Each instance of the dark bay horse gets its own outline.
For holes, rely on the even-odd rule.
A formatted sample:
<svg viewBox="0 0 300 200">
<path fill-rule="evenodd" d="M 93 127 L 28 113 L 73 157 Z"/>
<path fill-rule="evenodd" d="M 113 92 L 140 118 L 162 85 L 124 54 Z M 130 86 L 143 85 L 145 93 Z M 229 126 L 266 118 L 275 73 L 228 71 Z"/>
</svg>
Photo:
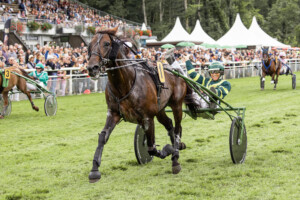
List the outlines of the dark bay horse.
<svg viewBox="0 0 300 200">
<path fill-rule="evenodd" d="M 10 77 L 8 86 L 4 88 L 2 87 L 3 79 L 2 75 L 0 73 L 0 94 L 2 94 L 4 102 L 4 106 L 2 111 L 0 111 L 1 112 L 0 117 L 0 119 L 3 119 L 5 115 L 8 105 L 8 94 L 11 89 L 15 86 L 22 92 L 27 95 L 32 107 L 35 111 L 39 111 L 39 107 L 35 106 L 33 102 L 29 91 L 27 91 L 27 89 L 26 80 L 23 78 L 16 75 L 12 73 L 10 73 Z M 11 71 L 9 72 L 15 72 L 28 78 L 32 79 L 33 78 L 26 74 L 28 73 L 22 69 L 15 67 L 8 67 L 4 69 L 7 69 Z"/>
<path fill-rule="evenodd" d="M 278 61 L 280 60 L 273 59 L 269 56 L 268 49 L 270 48 L 262 48 L 262 67 L 261 86 L 261 90 L 264 90 L 265 81 L 265 77 L 266 75 L 270 75 L 272 77 L 271 84 L 275 83 L 274 84 L 274 90 L 276 90 L 276 87 L 278 82 L 278 78 L 280 73 L 281 67 L 281 62 Z M 275 77 L 276 75 L 276 79 Z"/>
<path fill-rule="evenodd" d="M 101 72 L 107 71 L 108 81 L 105 92 L 106 102 L 108 107 L 106 123 L 103 129 L 99 135 L 98 146 L 94 155 L 92 170 L 89 175 L 89 179 L 91 183 L 96 182 L 101 178 L 101 174 L 98 169 L 100 166 L 103 149 L 115 127 L 122 118 L 126 121 L 141 125 L 146 135 L 149 154 L 155 156 L 162 158 L 172 154 L 172 168 L 173 174 L 179 173 L 181 169 L 179 161 L 179 150 L 185 146 L 181 141 L 181 135 L 182 129 L 181 125 L 182 115 L 182 107 L 186 94 L 191 92 L 184 80 L 178 77 L 169 72 L 165 71 L 165 82 L 160 97 L 160 105 L 158 105 L 156 86 L 150 75 L 151 72 L 142 66 L 143 60 L 131 60 L 127 58 L 128 46 L 115 35 L 118 27 L 104 31 L 97 31 L 89 46 L 89 57 L 88 70 L 91 77 L 98 78 Z M 155 136 L 154 117 L 157 117 L 158 121 L 163 124 L 170 136 L 173 146 L 167 145 L 161 151 L 156 149 L 155 140 Z M 170 106 L 173 112 L 175 123 L 175 128 L 173 128 L 172 120 L 167 116 L 164 109 L 166 106 Z"/>
</svg>

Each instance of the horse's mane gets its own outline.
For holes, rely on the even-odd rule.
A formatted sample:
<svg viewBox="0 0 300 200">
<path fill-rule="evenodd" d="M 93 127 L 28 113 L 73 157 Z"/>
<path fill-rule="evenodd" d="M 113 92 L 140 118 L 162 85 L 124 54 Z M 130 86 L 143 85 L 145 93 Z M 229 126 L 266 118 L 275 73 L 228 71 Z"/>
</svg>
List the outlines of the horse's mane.
<svg viewBox="0 0 300 200">
<path fill-rule="evenodd" d="M 34 80 L 34 78 L 28 75 L 28 74 L 24 69 L 16 67 L 9 67 L 9 68 L 18 73 L 19 73 L 24 76 L 30 79 Z"/>
<path fill-rule="evenodd" d="M 19 70 L 22 72 L 22 75 L 30 79 L 34 80 L 34 78 L 28 75 L 28 74 L 25 70 L 20 68 Z"/>
</svg>

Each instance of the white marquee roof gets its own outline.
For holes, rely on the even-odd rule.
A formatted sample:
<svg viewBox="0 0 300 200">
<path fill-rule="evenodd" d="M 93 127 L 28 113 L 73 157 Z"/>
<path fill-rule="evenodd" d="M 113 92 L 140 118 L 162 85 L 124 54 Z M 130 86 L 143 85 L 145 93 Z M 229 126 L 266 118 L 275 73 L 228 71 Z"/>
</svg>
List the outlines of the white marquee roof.
<svg viewBox="0 0 300 200">
<path fill-rule="evenodd" d="M 190 40 L 195 41 L 201 42 L 209 44 L 214 44 L 217 42 L 209 36 L 203 29 L 201 26 L 199 19 L 198 21 L 197 19 L 196 24 L 193 31 L 190 35 Z"/>
<path fill-rule="evenodd" d="M 256 41 L 256 45 L 267 46 L 284 47 L 291 47 L 289 46 L 284 44 L 278 41 L 270 36 L 262 30 L 258 24 L 255 16 L 254 15 L 252 22 L 251 27 L 250 25 L 249 32 L 255 37 Z"/>
<path fill-rule="evenodd" d="M 141 30 L 144 31 L 148 30 L 147 29 L 145 23 L 143 23 L 142 26 Z"/>
<path fill-rule="evenodd" d="M 177 17 L 176 20 L 176 22 L 173 28 L 169 34 L 163 39 L 162 38 L 162 42 L 167 42 L 184 41 L 192 41 L 189 38 L 190 36 L 186 30 L 182 27 L 179 17 Z"/>
<path fill-rule="evenodd" d="M 225 45 L 233 46 L 240 45 L 254 46 L 256 44 L 255 40 L 254 35 L 250 33 L 250 31 L 246 28 L 242 22 L 239 14 L 237 14 L 235 21 L 233 25 L 229 31 L 217 41 L 217 44 L 224 46 Z"/>
</svg>

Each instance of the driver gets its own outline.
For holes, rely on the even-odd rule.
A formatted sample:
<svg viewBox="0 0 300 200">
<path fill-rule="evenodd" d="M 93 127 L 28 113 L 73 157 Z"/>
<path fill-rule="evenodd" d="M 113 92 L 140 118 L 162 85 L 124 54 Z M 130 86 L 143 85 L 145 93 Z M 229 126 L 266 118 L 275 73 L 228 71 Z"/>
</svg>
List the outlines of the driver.
<svg viewBox="0 0 300 200">
<path fill-rule="evenodd" d="M 280 52 L 279 57 L 279 59 L 283 66 L 283 70 L 284 69 L 282 73 L 288 75 L 290 71 L 292 74 L 292 71 L 288 65 L 287 64 L 286 56 L 285 52 Z"/>
<path fill-rule="evenodd" d="M 36 66 L 36 71 L 35 71 L 32 72 L 28 75 L 33 77 L 37 80 L 38 84 L 39 85 L 44 88 L 46 88 L 48 79 L 48 75 L 47 72 L 44 71 L 44 65 L 42 63 L 38 63 Z M 27 82 L 27 88 L 30 90 L 35 90 L 37 89 L 36 86 Z"/>
<path fill-rule="evenodd" d="M 221 77 L 224 73 L 224 66 L 219 62 L 214 62 L 208 67 L 209 71 L 210 78 L 206 78 L 200 74 L 196 72 L 194 67 L 191 62 L 191 60 L 186 60 L 186 65 L 187 71 L 191 79 L 204 86 L 209 89 L 222 99 L 224 99 L 226 95 L 227 96 L 231 89 L 231 85 L 228 81 L 224 80 L 223 81 Z M 203 99 L 201 99 L 199 95 L 195 93 L 192 98 L 196 98 L 195 100 L 200 103 L 201 108 L 205 108 L 209 107 L 212 108 L 216 108 L 217 105 L 213 102 L 211 102 L 209 106 Z M 209 101 L 208 97 L 205 98 Z"/>
</svg>

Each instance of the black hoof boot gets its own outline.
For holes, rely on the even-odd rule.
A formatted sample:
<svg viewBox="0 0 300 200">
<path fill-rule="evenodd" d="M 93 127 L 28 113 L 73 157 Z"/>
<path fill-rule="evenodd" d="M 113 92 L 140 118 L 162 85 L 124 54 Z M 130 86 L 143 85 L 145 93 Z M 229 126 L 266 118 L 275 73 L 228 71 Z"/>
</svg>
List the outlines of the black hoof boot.
<svg viewBox="0 0 300 200">
<path fill-rule="evenodd" d="M 181 142 L 179 144 L 179 150 L 183 150 L 187 148 L 186 147 L 185 143 Z"/>
<path fill-rule="evenodd" d="M 175 163 L 173 163 L 172 166 L 172 173 L 174 174 L 178 174 L 181 170 L 181 165 L 177 162 Z"/>
<path fill-rule="evenodd" d="M 98 171 L 91 171 L 89 175 L 89 181 L 90 183 L 94 183 L 100 180 L 101 176 L 101 173 Z"/>
</svg>

